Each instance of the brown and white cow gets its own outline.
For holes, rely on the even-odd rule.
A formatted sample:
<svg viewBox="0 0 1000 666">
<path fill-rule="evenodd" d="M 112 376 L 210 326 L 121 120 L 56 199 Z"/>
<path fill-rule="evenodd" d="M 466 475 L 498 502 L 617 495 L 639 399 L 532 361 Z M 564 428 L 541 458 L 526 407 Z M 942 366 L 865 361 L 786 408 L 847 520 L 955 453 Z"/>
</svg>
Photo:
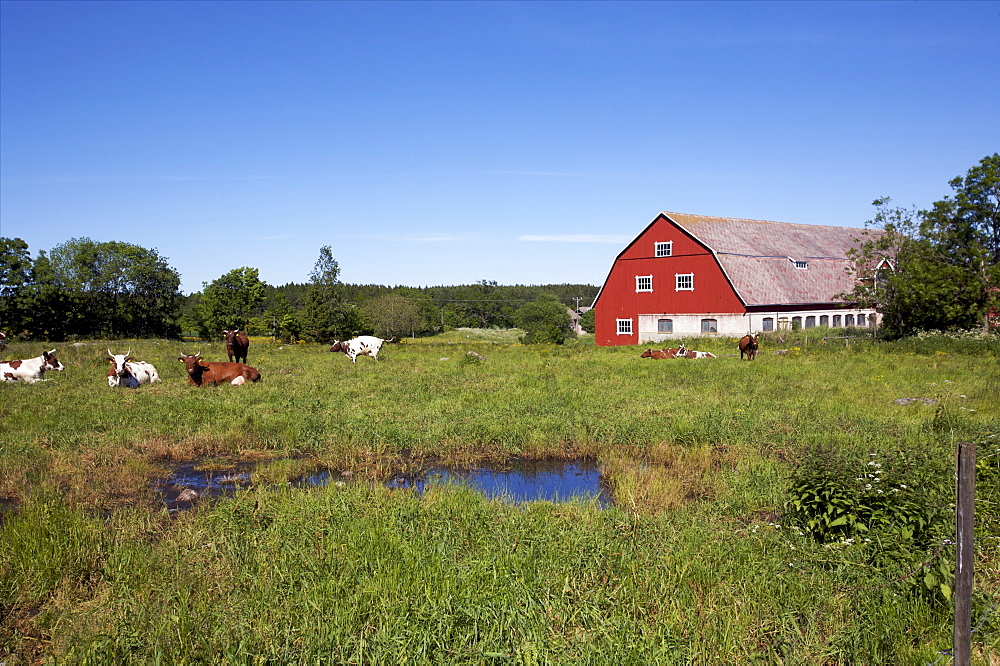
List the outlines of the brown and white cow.
<svg viewBox="0 0 1000 666">
<path fill-rule="evenodd" d="M 682 344 L 675 355 L 675 358 L 691 359 L 710 358 L 716 358 L 716 355 L 708 352 L 689 350 Z"/>
<path fill-rule="evenodd" d="M 249 344 L 249 339 L 246 333 L 239 329 L 233 330 L 223 330 L 226 349 L 230 362 L 241 362 L 246 363 Z"/>
<path fill-rule="evenodd" d="M 230 362 L 205 362 L 199 353 L 193 354 L 183 354 L 182 351 L 178 361 L 185 363 L 189 381 L 189 385 L 201 387 L 226 383 L 238 386 L 250 381 L 255 382 L 260 381 L 261 375 L 257 369 L 242 363 Z"/>
<path fill-rule="evenodd" d="M 1 331 L 0 332 L 0 351 L 4 350 L 7 344 L 7 338 L 6 334 Z"/>
<path fill-rule="evenodd" d="M 753 360 L 757 354 L 758 348 L 758 338 L 750 333 L 739 340 L 738 344 L 741 360 L 743 360 L 745 354 L 748 360 Z"/>
<path fill-rule="evenodd" d="M 157 370 L 151 363 L 131 360 L 131 349 L 124 355 L 113 354 L 109 348 L 107 360 L 111 363 L 108 373 L 108 384 L 112 387 L 122 387 L 135 389 L 144 384 L 150 384 L 161 380 Z"/>
<path fill-rule="evenodd" d="M 55 356 L 56 348 L 32 359 L 0 362 L 0 379 L 9 382 L 22 381 L 28 383 L 36 383 L 43 380 L 44 373 L 48 370 L 63 371 L 64 367 Z"/>
<path fill-rule="evenodd" d="M 646 349 L 640 356 L 641 358 L 664 359 L 675 358 L 676 349 L 666 349 L 658 350 Z"/>
<path fill-rule="evenodd" d="M 359 336 L 350 340 L 344 341 L 335 341 L 329 350 L 332 352 L 344 352 L 355 364 L 357 356 L 364 355 L 370 356 L 376 361 L 381 348 L 384 343 L 392 342 L 393 338 L 389 340 L 382 339 L 372 336 Z"/>
</svg>

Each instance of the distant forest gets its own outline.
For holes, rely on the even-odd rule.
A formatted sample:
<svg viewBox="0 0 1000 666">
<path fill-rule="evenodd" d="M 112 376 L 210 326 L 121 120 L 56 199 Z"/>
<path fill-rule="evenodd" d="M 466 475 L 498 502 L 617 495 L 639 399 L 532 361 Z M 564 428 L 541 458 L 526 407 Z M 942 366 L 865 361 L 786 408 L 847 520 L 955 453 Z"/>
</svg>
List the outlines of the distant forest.
<svg viewBox="0 0 1000 666">
<path fill-rule="evenodd" d="M 517 309 L 540 298 L 554 298 L 570 309 L 590 308 L 600 287 L 584 284 L 520 285 L 502 285 L 488 280 L 468 285 L 417 287 L 336 283 L 330 287 L 328 302 L 340 309 L 357 312 L 357 318 L 347 317 L 343 330 L 324 335 L 311 330 L 309 292 L 315 285 L 291 283 L 280 286 L 264 285 L 263 297 L 245 326 L 253 335 L 270 335 L 283 338 L 321 339 L 373 332 L 427 335 L 458 327 L 495 328 L 513 328 Z M 202 291 L 185 297 L 181 303 L 179 322 L 184 336 L 211 335 L 206 331 Z M 408 324 L 385 322 L 389 310 L 397 311 L 400 302 L 410 304 Z"/>
</svg>

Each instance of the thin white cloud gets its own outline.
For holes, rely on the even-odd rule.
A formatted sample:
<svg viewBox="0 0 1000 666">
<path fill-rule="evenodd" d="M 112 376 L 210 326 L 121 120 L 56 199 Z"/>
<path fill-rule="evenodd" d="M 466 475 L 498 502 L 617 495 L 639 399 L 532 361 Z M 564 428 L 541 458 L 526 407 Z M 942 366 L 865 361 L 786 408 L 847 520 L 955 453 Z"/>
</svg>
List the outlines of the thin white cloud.
<svg viewBox="0 0 1000 666">
<path fill-rule="evenodd" d="M 462 240 L 459 236 L 448 234 L 442 234 L 438 235 L 435 235 L 419 237 L 414 237 L 407 240 L 414 242 L 436 243 L 437 242 L 452 242 Z"/>
<path fill-rule="evenodd" d="M 518 237 L 518 241 L 537 242 L 587 243 L 594 243 L 621 244 L 628 242 L 631 238 L 625 235 L 613 234 L 569 234 L 567 235 L 522 235 Z"/>
</svg>

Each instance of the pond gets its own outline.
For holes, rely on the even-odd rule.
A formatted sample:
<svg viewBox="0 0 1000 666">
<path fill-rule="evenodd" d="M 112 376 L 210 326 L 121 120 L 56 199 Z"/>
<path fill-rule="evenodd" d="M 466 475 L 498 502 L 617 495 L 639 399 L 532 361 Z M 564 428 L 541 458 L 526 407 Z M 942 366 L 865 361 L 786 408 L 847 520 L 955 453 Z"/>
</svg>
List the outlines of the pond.
<svg viewBox="0 0 1000 666">
<path fill-rule="evenodd" d="M 612 504 L 610 493 L 602 481 L 599 469 L 595 463 L 584 461 L 533 461 L 518 460 L 499 465 L 485 465 L 470 467 L 454 467 L 436 466 L 412 475 L 398 475 L 384 482 L 391 489 L 412 489 L 421 494 L 432 484 L 457 484 L 468 485 L 489 497 L 515 503 L 534 501 L 564 501 L 577 498 L 594 498 L 602 508 Z M 168 478 L 155 487 L 167 509 L 174 512 L 190 508 L 200 498 L 233 494 L 237 488 L 248 486 L 252 481 L 252 464 L 235 465 L 228 470 L 199 471 L 193 463 L 176 467 Z M 304 487 L 353 483 L 350 475 L 322 471 L 301 478 L 295 484 Z"/>
</svg>

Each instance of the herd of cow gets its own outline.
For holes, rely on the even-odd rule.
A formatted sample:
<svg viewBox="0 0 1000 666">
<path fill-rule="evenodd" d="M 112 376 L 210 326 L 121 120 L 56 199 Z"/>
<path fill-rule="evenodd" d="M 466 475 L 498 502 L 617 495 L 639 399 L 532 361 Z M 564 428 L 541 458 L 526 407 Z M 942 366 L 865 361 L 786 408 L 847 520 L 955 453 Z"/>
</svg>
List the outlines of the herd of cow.
<svg viewBox="0 0 1000 666">
<path fill-rule="evenodd" d="M 206 362 L 200 352 L 193 354 L 180 353 L 178 360 L 185 364 L 189 385 L 201 387 L 228 383 L 237 386 L 260 380 L 261 374 L 257 369 L 246 364 L 250 341 L 246 333 L 237 329 L 223 331 L 228 362 Z M 159 373 L 151 363 L 131 359 L 131 349 L 125 354 L 114 354 L 109 348 L 107 360 L 111 365 L 107 373 L 108 386 L 112 387 L 137 388 L 160 381 Z M 43 380 L 45 371 L 63 371 L 66 367 L 56 358 L 56 348 L 31 359 L 0 362 L 0 379 L 7 382 L 17 382 L 36 383 Z M 345 341 L 337 341 L 330 347 L 331 352 L 344 352 L 354 363 L 359 355 L 367 355 L 376 360 L 383 344 L 388 341 L 372 336 L 361 336 Z M 6 336 L 0 331 L 0 351 L 6 344 Z"/>
<path fill-rule="evenodd" d="M 260 380 L 261 374 L 257 369 L 246 364 L 250 341 L 246 334 L 238 329 L 223 331 L 228 362 L 206 362 L 199 352 L 194 354 L 181 354 L 177 360 L 185 364 L 189 385 L 198 387 L 228 383 L 237 386 Z M 151 363 L 131 359 L 131 349 L 125 354 L 113 354 L 109 348 L 107 360 L 110 364 L 106 379 L 110 387 L 135 388 L 160 381 L 159 373 Z M 33 384 L 42 380 L 46 371 L 64 371 L 64 366 L 56 357 L 56 348 L 31 359 L 0 362 L 0 379 L 7 382 L 21 381 Z M 345 353 L 355 364 L 358 356 L 367 355 L 376 360 L 383 344 L 392 341 L 370 336 L 359 336 L 348 341 L 335 341 L 329 351 Z M 641 358 L 664 359 L 675 358 L 696 359 L 717 357 L 709 352 L 688 350 L 683 344 L 679 347 L 657 350 L 647 349 L 641 353 Z M 740 339 L 738 344 L 741 358 L 754 359 L 758 349 L 757 336 L 747 335 Z M 0 350 L 6 343 L 6 336 L 0 331 Z"/>
<path fill-rule="evenodd" d="M 680 347 L 655 350 L 647 348 L 640 354 L 641 358 L 662 359 L 671 359 L 680 358 L 687 359 L 716 358 L 715 354 L 708 352 L 689 350 L 682 344 Z M 756 356 L 758 348 L 758 338 L 754 335 L 746 335 L 738 341 L 741 359 L 753 360 Z"/>
</svg>

